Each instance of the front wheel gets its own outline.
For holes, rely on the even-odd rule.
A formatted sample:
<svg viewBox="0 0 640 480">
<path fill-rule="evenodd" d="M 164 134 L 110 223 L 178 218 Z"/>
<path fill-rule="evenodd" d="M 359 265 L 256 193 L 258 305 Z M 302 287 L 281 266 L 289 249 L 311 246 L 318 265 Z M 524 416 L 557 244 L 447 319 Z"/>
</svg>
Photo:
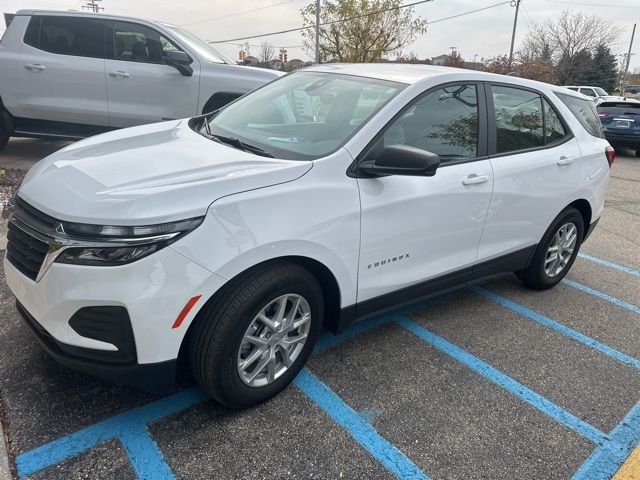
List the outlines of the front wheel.
<svg viewBox="0 0 640 480">
<path fill-rule="evenodd" d="M 214 398 L 228 407 L 237 408 L 249 407 L 272 397 L 290 383 L 306 362 L 321 331 L 323 315 L 323 302 L 322 289 L 316 280 L 308 271 L 297 265 L 283 262 L 251 270 L 234 281 L 219 297 L 210 302 L 196 320 L 195 328 L 190 339 L 190 361 L 191 369 L 198 383 Z"/>
<path fill-rule="evenodd" d="M 578 210 L 572 207 L 568 207 L 556 217 L 538 245 L 529 266 L 523 270 L 516 273 L 525 285 L 530 288 L 540 290 L 551 288 L 561 281 L 571 267 L 578 253 L 583 238 L 584 226 L 583 218 Z"/>
</svg>

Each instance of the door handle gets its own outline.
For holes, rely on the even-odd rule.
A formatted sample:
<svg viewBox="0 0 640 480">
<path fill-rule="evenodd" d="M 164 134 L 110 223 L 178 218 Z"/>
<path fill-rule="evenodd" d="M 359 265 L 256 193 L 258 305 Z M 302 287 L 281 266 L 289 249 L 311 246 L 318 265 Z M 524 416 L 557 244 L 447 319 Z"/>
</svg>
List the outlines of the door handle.
<svg viewBox="0 0 640 480">
<path fill-rule="evenodd" d="M 557 162 L 555 163 L 560 166 L 569 165 L 573 162 L 573 158 L 572 158 L 565 156 L 561 156 Z"/>
<path fill-rule="evenodd" d="M 32 71 L 42 71 L 46 70 L 46 67 L 40 64 L 26 64 L 25 67 L 27 70 Z"/>
<path fill-rule="evenodd" d="M 488 181 L 489 177 L 488 175 L 483 175 L 471 174 L 462 180 L 462 184 L 465 185 L 471 185 L 484 183 Z"/>
<path fill-rule="evenodd" d="M 119 77 L 126 78 L 130 77 L 130 74 L 126 72 L 122 71 L 113 71 L 115 72 L 110 72 L 109 75 L 113 77 Z"/>
</svg>

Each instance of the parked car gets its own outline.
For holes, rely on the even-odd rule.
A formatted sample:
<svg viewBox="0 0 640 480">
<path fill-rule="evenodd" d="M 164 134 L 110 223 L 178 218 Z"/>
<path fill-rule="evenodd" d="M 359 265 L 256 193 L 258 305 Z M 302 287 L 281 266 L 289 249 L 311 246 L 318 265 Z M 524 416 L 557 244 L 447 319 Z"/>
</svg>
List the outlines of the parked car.
<svg viewBox="0 0 640 480">
<path fill-rule="evenodd" d="M 600 102 L 597 106 L 597 111 L 603 125 L 603 130 L 606 138 L 610 144 L 617 148 L 628 148 L 634 150 L 636 157 L 640 157 L 640 101 L 632 99 L 621 98 L 615 101 L 606 101 Z"/>
<path fill-rule="evenodd" d="M 625 88 L 625 92 L 631 94 L 636 94 L 640 93 L 640 85 L 629 85 Z"/>
<path fill-rule="evenodd" d="M 180 27 L 148 20 L 109 15 L 71 12 L 23 10 L 13 14 L 5 14 L 7 29 L 0 41 L 0 150 L 11 135 L 48 138 L 81 138 L 117 128 L 192 116 L 217 109 L 243 94 L 278 77 L 280 72 L 235 65 L 206 42 Z"/>
<path fill-rule="evenodd" d="M 606 185 L 615 153 L 606 140 L 593 103 L 577 93 L 529 80 L 468 70 L 420 65 L 328 64 L 297 71 L 248 94 L 214 114 L 115 131 L 75 143 L 39 162 L 30 170 L 10 204 L 5 276 L 22 315 L 46 350 L 61 364 L 103 377 L 157 390 L 171 386 L 178 356 L 188 357 L 194 377 L 215 399 L 231 407 L 246 407 L 273 396 L 290 382 L 306 362 L 322 329 L 338 332 L 356 320 L 496 275 L 517 272 L 524 284 L 535 289 L 549 289 L 564 277 L 603 212 Z"/>
<path fill-rule="evenodd" d="M 606 97 L 610 95 L 604 90 L 600 87 L 586 86 L 565 86 L 565 88 L 581 93 L 584 95 L 596 98 L 601 97 Z"/>
</svg>

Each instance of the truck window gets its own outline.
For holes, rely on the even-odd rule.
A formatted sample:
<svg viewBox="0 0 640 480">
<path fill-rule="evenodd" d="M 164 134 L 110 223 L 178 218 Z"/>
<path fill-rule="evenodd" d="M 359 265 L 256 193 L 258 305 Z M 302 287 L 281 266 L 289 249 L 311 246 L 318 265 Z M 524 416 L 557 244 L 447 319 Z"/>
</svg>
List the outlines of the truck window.
<svg viewBox="0 0 640 480">
<path fill-rule="evenodd" d="M 104 20 L 93 18 L 83 18 L 68 16 L 41 16 L 37 15 L 32 17 L 25 33 L 24 42 L 28 45 L 54 54 L 99 58 L 105 58 L 105 32 L 106 24 Z"/>
</svg>

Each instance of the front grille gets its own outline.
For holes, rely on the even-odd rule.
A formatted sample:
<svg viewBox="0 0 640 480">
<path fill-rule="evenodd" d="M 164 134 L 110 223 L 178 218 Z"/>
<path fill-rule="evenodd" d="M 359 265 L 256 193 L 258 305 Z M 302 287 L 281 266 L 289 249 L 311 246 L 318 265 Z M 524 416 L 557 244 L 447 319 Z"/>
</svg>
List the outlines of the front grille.
<svg viewBox="0 0 640 480">
<path fill-rule="evenodd" d="M 48 251 L 48 245 L 26 233 L 9 221 L 7 239 L 8 239 L 7 250 L 7 260 L 26 276 L 35 281 L 42 264 Z"/>
<path fill-rule="evenodd" d="M 32 206 L 26 202 L 18 196 L 16 198 L 16 207 L 24 214 L 34 220 L 38 223 L 47 227 L 53 230 L 58 222 L 59 221 L 54 218 L 40 211 Z"/>
</svg>

